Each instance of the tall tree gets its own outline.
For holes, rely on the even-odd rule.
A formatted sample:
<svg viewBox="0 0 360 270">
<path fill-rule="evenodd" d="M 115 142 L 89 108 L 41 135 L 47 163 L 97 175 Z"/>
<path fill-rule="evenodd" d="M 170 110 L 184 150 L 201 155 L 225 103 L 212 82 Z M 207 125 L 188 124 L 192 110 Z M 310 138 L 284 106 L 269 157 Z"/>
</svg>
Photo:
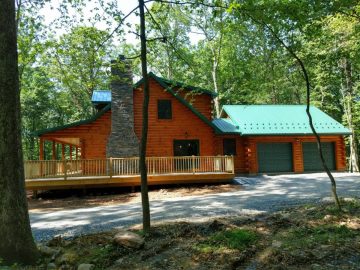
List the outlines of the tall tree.
<svg viewBox="0 0 360 270">
<path fill-rule="evenodd" d="M 140 159 L 139 163 L 141 179 L 141 195 L 142 199 L 143 219 L 143 229 L 146 235 L 150 233 L 150 210 L 148 192 L 147 174 L 146 157 L 147 142 L 148 128 L 148 115 L 149 93 L 149 84 L 147 66 L 146 34 L 145 17 L 145 7 L 144 0 L 139 0 L 140 26 L 141 53 L 141 61 L 143 84 L 143 93 L 144 97 L 143 101 L 142 114 L 143 121 L 142 124 L 142 131 L 140 145 Z"/>
<path fill-rule="evenodd" d="M 18 63 L 15 12 L 15 2 L 12 0 L 4 0 L 1 5 L 0 14 L 0 120 L 0 233 L 1 237 L 0 246 L 0 257 L 8 263 L 20 262 L 21 263 L 34 263 L 38 256 L 36 246 L 32 237 L 26 200 L 22 151 L 21 146 L 20 119 L 20 96 L 18 70 Z"/>
</svg>

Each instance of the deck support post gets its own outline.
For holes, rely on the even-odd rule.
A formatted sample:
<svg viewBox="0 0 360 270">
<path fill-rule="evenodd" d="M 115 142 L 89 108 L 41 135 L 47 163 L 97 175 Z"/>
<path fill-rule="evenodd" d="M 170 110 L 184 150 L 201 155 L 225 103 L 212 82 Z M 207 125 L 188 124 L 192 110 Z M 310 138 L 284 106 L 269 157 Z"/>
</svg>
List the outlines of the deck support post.
<svg viewBox="0 0 360 270">
<path fill-rule="evenodd" d="M 38 191 L 37 190 L 33 190 L 33 193 L 32 198 L 37 199 L 38 197 Z"/>
</svg>

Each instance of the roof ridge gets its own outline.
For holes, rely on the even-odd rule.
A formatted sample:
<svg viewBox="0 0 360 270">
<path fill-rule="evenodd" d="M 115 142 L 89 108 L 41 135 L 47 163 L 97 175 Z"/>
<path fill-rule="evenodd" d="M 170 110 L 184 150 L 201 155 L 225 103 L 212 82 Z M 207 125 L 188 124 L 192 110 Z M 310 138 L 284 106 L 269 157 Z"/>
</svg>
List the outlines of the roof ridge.
<svg viewBox="0 0 360 270">
<path fill-rule="evenodd" d="M 149 77 L 154 79 L 158 82 L 160 81 L 164 83 L 164 84 L 171 85 L 178 87 L 183 87 L 184 89 L 188 89 L 192 91 L 197 92 L 195 91 L 201 92 L 205 94 L 211 95 L 212 97 L 216 97 L 217 95 L 218 94 L 210 90 L 199 87 L 189 85 L 183 82 L 182 82 L 171 80 L 158 76 L 152 72 L 149 72 L 148 75 Z M 138 88 L 143 82 L 143 78 L 142 77 L 139 81 L 134 84 L 134 88 Z"/>
</svg>

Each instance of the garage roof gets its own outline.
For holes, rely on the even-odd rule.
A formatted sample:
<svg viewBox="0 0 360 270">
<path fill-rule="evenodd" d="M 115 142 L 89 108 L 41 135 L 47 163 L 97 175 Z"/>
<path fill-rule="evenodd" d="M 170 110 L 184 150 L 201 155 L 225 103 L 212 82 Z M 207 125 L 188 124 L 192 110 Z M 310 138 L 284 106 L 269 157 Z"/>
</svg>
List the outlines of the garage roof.
<svg viewBox="0 0 360 270">
<path fill-rule="evenodd" d="M 229 118 L 220 118 L 222 119 L 226 119 L 226 125 L 218 119 L 212 122 L 224 133 L 238 133 L 244 136 L 251 135 L 311 135 L 312 133 L 306 112 L 306 105 L 225 105 L 223 107 L 221 115 Z M 315 128 L 318 133 L 324 135 L 330 135 L 334 134 L 343 135 L 350 134 L 349 130 L 331 117 L 314 106 L 310 106 L 310 111 L 312 115 Z M 231 123 L 233 127 L 228 127 Z"/>
</svg>

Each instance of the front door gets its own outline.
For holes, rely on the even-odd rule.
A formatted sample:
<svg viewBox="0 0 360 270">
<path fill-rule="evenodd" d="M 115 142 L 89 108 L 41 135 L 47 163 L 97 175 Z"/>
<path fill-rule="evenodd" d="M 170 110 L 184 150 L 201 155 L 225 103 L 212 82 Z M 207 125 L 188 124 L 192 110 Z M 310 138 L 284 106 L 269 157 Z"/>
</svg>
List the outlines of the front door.
<svg viewBox="0 0 360 270">
<path fill-rule="evenodd" d="M 199 140 L 174 140 L 174 156 L 198 156 L 199 154 Z"/>
<path fill-rule="evenodd" d="M 199 156 L 199 140 L 174 140 L 174 155 L 175 157 L 186 156 Z M 180 172 L 186 172 L 193 171 L 194 169 L 199 167 L 199 165 L 197 161 L 195 159 L 195 161 L 191 158 L 175 158 L 174 163 L 176 170 Z"/>
</svg>

